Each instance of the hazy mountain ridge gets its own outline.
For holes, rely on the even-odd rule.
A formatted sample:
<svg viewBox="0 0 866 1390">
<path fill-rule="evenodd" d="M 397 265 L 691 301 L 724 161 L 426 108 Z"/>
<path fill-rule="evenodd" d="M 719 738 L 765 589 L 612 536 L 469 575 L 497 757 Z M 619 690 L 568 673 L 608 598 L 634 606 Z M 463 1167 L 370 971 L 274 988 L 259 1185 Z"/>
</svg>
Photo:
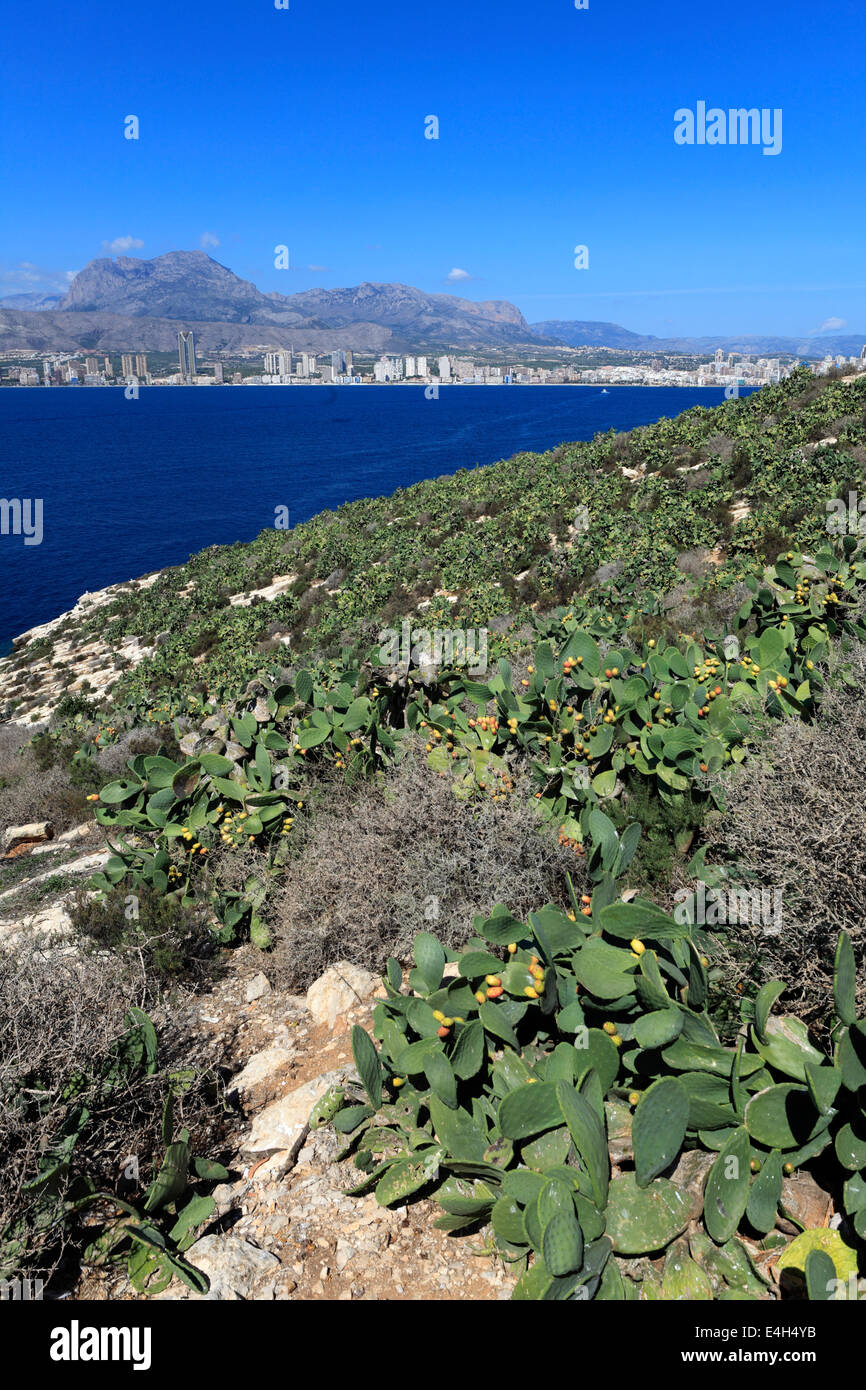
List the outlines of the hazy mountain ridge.
<svg viewBox="0 0 866 1390">
<path fill-rule="evenodd" d="M 56 308 L 61 298 L 61 294 L 50 294 L 39 292 L 22 292 L 13 294 L 0 298 L 0 308 L 17 309 L 28 311 L 40 311 Z"/>
<path fill-rule="evenodd" d="M 635 351 L 705 355 L 719 348 L 726 352 L 738 352 L 761 356 L 788 354 L 796 356 L 822 357 L 827 354 L 858 354 L 866 341 L 866 334 L 842 334 L 804 336 L 799 338 L 776 335 L 741 334 L 737 335 L 663 338 L 635 333 L 616 324 L 603 322 L 551 320 L 529 324 L 533 333 L 562 345 L 575 347 L 596 345 Z"/>
</svg>

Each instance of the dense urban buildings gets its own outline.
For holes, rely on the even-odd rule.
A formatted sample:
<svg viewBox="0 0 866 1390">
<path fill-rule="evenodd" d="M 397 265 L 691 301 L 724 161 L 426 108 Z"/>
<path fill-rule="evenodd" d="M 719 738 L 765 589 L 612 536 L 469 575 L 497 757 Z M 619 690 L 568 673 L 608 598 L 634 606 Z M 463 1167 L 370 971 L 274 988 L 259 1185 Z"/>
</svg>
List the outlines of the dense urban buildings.
<svg viewBox="0 0 866 1390">
<path fill-rule="evenodd" d="M 799 365 L 799 360 L 717 351 L 705 360 L 646 355 L 642 358 L 582 367 L 579 353 L 571 352 L 569 359 L 551 367 L 517 360 L 510 363 L 478 362 L 471 357 L 443 354 L 432 360 L 422 354 L 387 354 L 357 362 L 351 350 L 337 349 L 322 355 L 279 348 L 247 349 L 234 356 L 222 353 L 198 370 L 194 332 L 178 331 L 178 370 L 174 370 L 167 354 L 125 353 L 100 358 L 90 354 L 58 353 L 41 360 L 41 368 L 32 364 L 32 355 L 18 350 L 0 362 L 0 381 L 27 386 L 137 384 L 154 385 L 362 385 L 371 384 L 448 385 L 615 385 L 724 387 L 731 396 L 739 390 L 778 382 Z M 808 364 L 817 376 L 836 368 L 866 368 L 866 344 L 858 356 L 831 355 Z M 240 357 L 244 370 L 236 370 Z"/>
</svg>

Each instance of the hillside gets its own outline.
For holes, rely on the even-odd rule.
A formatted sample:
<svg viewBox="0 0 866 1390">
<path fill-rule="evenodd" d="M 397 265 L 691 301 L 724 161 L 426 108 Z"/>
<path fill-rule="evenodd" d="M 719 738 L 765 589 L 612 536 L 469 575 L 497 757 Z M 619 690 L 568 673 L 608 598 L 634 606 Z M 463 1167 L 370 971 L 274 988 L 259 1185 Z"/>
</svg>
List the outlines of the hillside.
<svg viewBox="0 0 866 1390">
<path fill-rule="evenodd" d="M 127 317 L 99 312 L 33 312 L 0 309 L 0 328 L 7 351 L 29 350 L 37 354 L 59 352 L 177 351 L 177 334 L 180 327 L 195 331 L 197 348 L 204 352 L 293 347 L 298 351 L 327 352 L 338 346 L 351 347 L 354 351 L 380 353 L 390 349 L 398 350 L 391 329 L 374 323 L 357 322 L 349 332 L 274 323 L 212 323 L 193 318 L 183 319 Z"/>
<path fill-rule="evenodd" d="M 554 342 L 574 347 L 595 345 L 613 348 L 640 350 L 648 344 L 662 341 L 630 331 L 617 324 L 603 321 L 561 320 L 548 320 L 530 325 L 533 332 Z"/>
<path fill-rule="evenodd" d="M 864 386 L 817 382 L 807 372 L 783 384 L 712 409 L 697 407 L 678 417 L 619 436 L 613 432 L 542 455 L 526 454 L 489 466 L 418 484 L 386 498 L 360 500 L 286 531 L 266 530 L 252 544 L 208 549 L 138 594 L 130 589 L 82 629 L 115 645 L 136 637 L 146 648 L 162 642 L 135 677 L 167 691 L 179 678 L 219 681 L 251 677 L 269 649 L 284 654 L 317 650 L 334 655 L 345 642 L 363 642 L 390 620 L 423 610 L 427 624 L 503 624 L 508 615 L 526 615 L 595 588 L 597 576 L 614 576 L 620 592 L 701 590 L 703 604 L 725 612 L 747 567 L 788 540 L 806 548 L 824 535 L 826 495 L 843 495 L 863 464 L 865 441 L 856 405 Z M 242 604 L 229 600 L 276 585 L 270 597 Z M 31 671 L 30 707 L 36 705 L 38 668 Z M 589 528 L 577 531 L 574 517 L 585 506 Z"/>
<path fill-rule="evenodd" d="M 0 1184 L 0 1266 L 43 1270 L 59 1291 L 218 1296 L 399 1298 L 416 1285 L 436 1299 L 455 1286 L 470 1297 L 577 1301 L 839 1298 L 866 1251 L 862 1096 L 866 1078 L 866 825 L 863 810 L 866 555 L 846 505 L 866 477 L 866 377 L 816 379 L 803 370 L 778 386 L 657 424 L 459 473 L 351 504 L 82 601 L 76 611 L 19 638 L 0 671 L 6 720 L 0 727 L 0 991 L 17 1028 L 0 1030 L 4 1179 Z M 472 667 L 430 639 L 459 627 L 491 639 Z M 156 1181 L 171 1136 L 186 1187 Z M 413 639 L 406 661 L 387 647 L 406 619 Z M 119 1166 L 119 1154 L 137 1154 L 144 1177 Z M 405 1207 L 412 1241 L 389 1223 Z M 369 1238 L 379 1211 L 388 1239 Z"/>
</svg>

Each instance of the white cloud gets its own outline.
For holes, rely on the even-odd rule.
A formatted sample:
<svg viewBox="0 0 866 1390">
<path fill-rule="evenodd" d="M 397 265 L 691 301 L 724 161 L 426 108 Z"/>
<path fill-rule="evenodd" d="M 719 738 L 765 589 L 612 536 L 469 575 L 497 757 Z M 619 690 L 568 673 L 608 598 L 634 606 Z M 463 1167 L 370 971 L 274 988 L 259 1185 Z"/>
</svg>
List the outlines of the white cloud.
<svg viewBox="0 0 866 1390">
<path fill-rule="evenodd" d="M 838 317 L 828 317 L 820 326 L 817 330 L 817 333 L 838 331 L 845 327 L 847 321 Z"/>
<path fill-rule="evenodd" d="M 446 278 L 449 282 L 458 282 L 471 280 L 473 277 L 465 270 L 454 266 L 449 272 Z"/>
<path fill-rule="evenodd" d="M 220 240 L 216 234 L 206 230 L 201 236 L 199 245 L 203 248 L 210 247 L 214 248 L 220 245 Z"/>
<path fill-rule="evenodd" d="M 112 242 L 104 241 L 102 242 L 103 249 L 108 251 L 113 255 L 122 254 L 133 249 L 141 249 L 144 245 L 143 240 L 128 235 L 123 237 L 117 237 Z"/>
</svg>

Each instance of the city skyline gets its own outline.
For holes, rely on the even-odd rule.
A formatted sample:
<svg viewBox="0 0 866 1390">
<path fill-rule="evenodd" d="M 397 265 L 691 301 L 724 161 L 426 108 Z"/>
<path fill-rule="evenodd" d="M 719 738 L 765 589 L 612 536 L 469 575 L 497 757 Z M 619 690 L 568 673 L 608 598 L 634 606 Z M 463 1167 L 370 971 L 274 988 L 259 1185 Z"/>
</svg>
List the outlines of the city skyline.
<svg viewBox="0 0 866 1390">
<path fill-rule="evenodd" d="M 550 368 L 515 361 L 511 366 L 476 362 L 472 357 L 443 353 L 432 363 L 425 354 L 380 354 L 369 372 L 354 362 L 353 351 L 341 349 L 322 354 L 275 349 L 263 352 L 261 373 L 234 371 L 230 381 L 225 380 L 224 363 L 216 358 L 198 372 L 193 331 L 178 332 L 178 370 L 151 374 L 146 353 L 122 353 L 120 383 L 137 391 L 139 386 L 282 385 L 392 385 L 402 383 L 421 385 L 436 396 L 443 385 L 620 385 L 724 387 L 726 397 L 739 394 L 739 387 L 753 388 L 780 382 L 799 365 L 799 361 L 717 349 L 706 360 L 686 366 L 687 357 L 644 355 L 649 361 L 603 363 L 580 367 L 577 352 L 571 362 Z M 80 356 L 62 355 L 44 358 L 41 370 L 25 365 L 0 367 L 0 379 L 28 386 L 81 385 Z M 832 369 L 866 365 L 866 343 L 857 355 L 830 354 L 809 364 L 814 375 L 823 376 Z M 109 355 L 101 369 L 97 358 L 89 356 L 84 359 L 84 386 L 114 385 L 116 375 Z M 256 354 L 246 353 L 248 362 Z"/>
</svg>

